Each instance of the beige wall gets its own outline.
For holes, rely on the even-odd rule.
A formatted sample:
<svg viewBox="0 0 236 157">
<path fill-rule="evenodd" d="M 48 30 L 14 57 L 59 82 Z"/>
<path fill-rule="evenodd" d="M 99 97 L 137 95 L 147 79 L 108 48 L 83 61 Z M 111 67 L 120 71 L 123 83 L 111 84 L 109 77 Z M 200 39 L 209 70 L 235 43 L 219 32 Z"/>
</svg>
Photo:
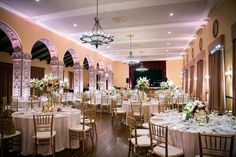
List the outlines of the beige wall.
<svg viewBox="0 0 236 157">
<path fill-rule="evenodd" d="M 114 61 L 113 64 L 113 82 L 114 86 L 121 87 L 127 87 L 126 80 L 126 78 L 130 77 L 129 76 L 129 69 L 128 65 L 121 63 L 123 62 Z"/>
<path fill-rule="evenodd" d="M 194 58 L 199 52 L 200 54 L 199 45 L 199 39 L 202 38 L 203 40 L 203 50 L 207 51 L 206 52 L 206 55 L 208 56 L 209 51 L 208 46 L 209 45 L 218 37 L 223 34 L 225 37 L 225 59 L 224 57 L 225 65 L 225 71 L 229 70 L 232 66 L 232 54 L 233 50 L 232 45 L 231 26 L 236 22 L 236 1 L 234 0 L 225 0 L 217 6 L 210 14 L 209 16 L 209 20 L 205 27 L 198 31 L 196 40 L 192 41 L 189 47 L 186 51 L 185 55 L 185 59 L 184 63 L 187 64 L 192 61 L 191 52 L 191 51 L 193 47 L 195 53 Z M 232 79 L 228 77 L 226 77 L 226 95 L 228 96 L 232 96 Z M 215 19 L 217 19 L 219 24 L 219 31 L 218 36 L 214 39 L 212 32 L 213 22 L 214 24 Z M 208 73 L 208 58 L 207 56 L 206 58 L 206 64 L 205 68 L 206 72 L 206 76 Z M 187 60 L 187 55 L 188 57 L 188 63 Z"/>
<path fill-rule="evenodd" d="M 170 61 L 166 61 L 166 75 L 168 79 L 173 81 L 176 86 L 181 88 L 182 87 L 181 76 L 180 78 L 181 74 L 181 73 L 183 65 L 183 64 L 182 60 L 168 60 Z"/>
<path fill-rule="evenodd" d="M 63 61 L 63 58 L 66 51 L 71 48 L 75 50 L 77 55 L 79 59 L 80 64 L 82 64 L 85 57 L 89 57 L 93 61 L 93 65 L 95 65 L 98 61 L 102 61 L 106 65 L 112 65 L 112 60 L 108 59 L 109 58 L 104 57 L 93 51 L 85 48 L 74 42 L 57 34 L 51 32 L 37 25 L 26 20 L 7 11 L 1 8 L 0 9 L 0 21 L 1 21 L 5 23 L 14 30 L 19 37 L 20 38 L 24 54 L 25 53 L 31 53 L 31 50 L 33 46 L 38 40 L 43 38 L 47 39 L 53 43 L 58 52 L 58 56 L 60 61 Z"/>
</svg>

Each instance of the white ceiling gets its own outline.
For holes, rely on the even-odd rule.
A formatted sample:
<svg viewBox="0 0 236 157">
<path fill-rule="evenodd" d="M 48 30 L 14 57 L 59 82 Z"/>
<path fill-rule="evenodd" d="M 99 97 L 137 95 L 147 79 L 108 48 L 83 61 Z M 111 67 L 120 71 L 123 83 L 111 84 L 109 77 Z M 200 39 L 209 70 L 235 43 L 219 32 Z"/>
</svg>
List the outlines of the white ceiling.
<svg viewBox="0 0 236 157">
<path fill-rule="evenodd" d="M 131 33 L 135 35 L 132 39 L 132 46 L 133 54 L 139 58 L 142 50 L 142 60 L 146 61 L 155 60 L 167 60 L 181 58 L 183 52 L 191 41 L 193 40 L 196 32 L 201 26 L 201 25 L 206 23 L 207 16 L 220 0 L 99 0 L 99 18 L 101 18 L 100 23 L 103 28 L 105 33 L 114 35 L 114 42 L 108 45 L 100 46 L 96 51 L 109 58 L 116 60 L 122 60 L 128 55 L 130 44 L 127 34 Z M 79 38 L 82 33 L 91 31 L 94 24 L 94 19 L 96 12 L 96 0 L 19 0 L 0 0 L 0 6 L 36 23 L 37 24 L 72 40 L 81 43 Z M 121 17 L 121 21 L 117 22 L 113 21 L 114 17 Z M 95 47 L 86 44 L 82 44 L 83 46 L 95 49 Z M 169 16 L 170 13 L 174 13 L 174 16 Z M 72 26 L 77 23 L 77 27 Z"/>
</svg>

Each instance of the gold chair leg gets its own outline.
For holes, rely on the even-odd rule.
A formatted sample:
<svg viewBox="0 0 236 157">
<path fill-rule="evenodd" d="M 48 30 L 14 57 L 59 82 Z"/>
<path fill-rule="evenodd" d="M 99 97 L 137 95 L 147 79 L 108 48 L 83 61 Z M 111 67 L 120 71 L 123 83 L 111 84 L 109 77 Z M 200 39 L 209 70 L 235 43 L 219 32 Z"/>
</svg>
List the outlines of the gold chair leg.
<svg viewBox="0 0 236 157">
<path fill-rule="evenodd" d="M 94 148 L 94 144 L 93 139 L 92 130 L 90 130 L 90 136 L 93 148 Z"/>
<path fill-rule="evenodd" d="M 69 137 L 70 147 L 71 149 L 71 141 L 72 139 L 71 138 L 72 134 L 70 130 L 69 133 Z"/>
</svg>

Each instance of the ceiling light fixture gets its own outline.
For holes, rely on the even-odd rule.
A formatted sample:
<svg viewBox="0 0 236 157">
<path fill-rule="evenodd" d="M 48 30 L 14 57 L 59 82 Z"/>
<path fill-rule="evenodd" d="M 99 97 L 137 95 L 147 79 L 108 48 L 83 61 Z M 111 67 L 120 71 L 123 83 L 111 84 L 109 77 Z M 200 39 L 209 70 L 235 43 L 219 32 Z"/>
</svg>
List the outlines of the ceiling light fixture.
<svg viewBox="0 0 236 157">
<path fill-rule="evenodd" d="M 132 52 L 133 54 L 132 49 L 132 42 L 131 38 L 134 36 L 131 34 L 128 35 L 130 39 L 130 44 L 129 56 L 127 57 L 128 58 L 123 61 L 124 64 L 128 64 L 129 66 L 132 65 L 137 64 L 140 62 L 133 56 Z"/>
<path fill-rule="evenodd" d="M 95 46 L 97 49 L 99 45 L 100 46 L 104 44 L 108 44 L 112 42 L 114 37 L 115 36 L 113 36 L 109 34 L 108 35 L 104 33 L 104 32 L 100 24 L 99 25 L 98 12 L 98 0 L 97 1 L 97 8 L 96 17 L 94 18 L 95 22 L 95 24 L 93 28 L 91 33 L 87 34 L 87 33 L 82 34 L 80 38 L 80 40 L 84 43 L 90 43 L 91 45 L 95 45 Z"/>
<path fill-rule="evenodd" d="M 73 24 L 74 27 L 78 27 L 77 26 L 76 22 L 75 24 Z"/>
<path fill-rule="evenodd" d="M 143 72 L 149 70 L 143 66 L 143 62 L 141 62 L 140 65 L 140 67 L 136 69 L 136 71 Z M 142 50 L 141 53 L 140 62 L 142 59 Z"/>
<path fill-rule="evenodd" d="M 174 13 L 170 12 L 172 13 L 169 13 L 169 16 L 174 16 Z"/>
</svg>

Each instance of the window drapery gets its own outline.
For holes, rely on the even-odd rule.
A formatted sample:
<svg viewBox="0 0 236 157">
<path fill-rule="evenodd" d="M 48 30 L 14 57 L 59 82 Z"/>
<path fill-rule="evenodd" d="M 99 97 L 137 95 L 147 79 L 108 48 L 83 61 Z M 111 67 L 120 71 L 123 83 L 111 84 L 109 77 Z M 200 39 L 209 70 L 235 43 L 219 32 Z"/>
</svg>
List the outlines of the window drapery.
<svg viewBox="0 0 236 157">
<path fill-rule="evenodd" d="M 185 72 L 185 93 L 188 93 L 188 79 L 189 81 L 188 76 L 188 69 L 186 69 Z"/>
<path fill-rule="evenodd" d="M 12 96 L 12 88 L 13 80 L 12 82 L 13 74 L 13 68 L 12 64 L 5 63 L 1 63 L 0 61 L 0 67 L 1 71 L 0 78 L 0 104 L 2 104 L 2 97 L 7 96 L 8 100 L 10 99 L 10 96 Z"/>
<path fill-rule="evenodd" d="M 198 99 L 199 97 L 201 101 L 202 100 L 202 96 L 203 84 L 203 67 L 204 63 L 203 65 L 204 61 L 202 60 L 201 60 L 197 62 L 197 79 L 196 92 L 196 96 Z"/>
<path fill-rule="evenodd" d="M 222 50 L 219 50 L 214 53 L 209 55 L 209 73 L 210 77 L 209 82 L 209 110 L 216 110 L 221 114 L 223 114 L 225 110 L 225 85 L 224 66 L 224 54 Z"/>
<path fill-rule="evenodd" d="M 233 57 L 233 63 L 232 61 L 233 65 L 232 65 L 233 67 L 232 73 L 233 75 L 233 79 L 232 77 L 233 81 L 233 103 L 232 110 L 232 114 L 236 116 L 236 36 L 235 39 L 233 41 L 233 55 L 232 59 Z"/>
<path fill-rule="evenodd" d="M 190 68 L 190 91 L 189 91 L 191 95 L 193 94 L 194 80 L 194 70 L 195 68 L 193 64 Z"/>
</svg>

